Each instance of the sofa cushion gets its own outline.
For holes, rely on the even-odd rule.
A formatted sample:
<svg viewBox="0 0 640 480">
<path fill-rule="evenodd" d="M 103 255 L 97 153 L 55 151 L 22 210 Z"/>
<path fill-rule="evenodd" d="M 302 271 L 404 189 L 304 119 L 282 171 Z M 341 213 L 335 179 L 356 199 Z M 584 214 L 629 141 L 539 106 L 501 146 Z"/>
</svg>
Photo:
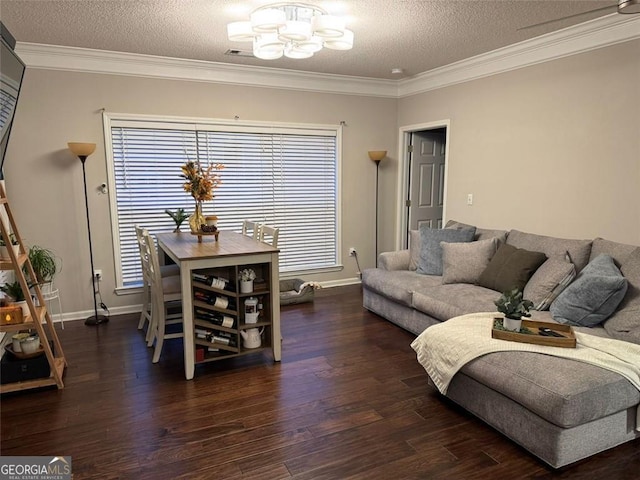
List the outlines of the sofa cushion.
<svg viewBox="0 0 640 480">
<path fill-rule="evenodd" d="M 628 283 L 627 291 L 618 309 L 603 325 L 605 329 L 612 337 L 640 344 L 640 247 L 637 247 L 622 263 L 620 269 Z"/>
<path fill-rule="evenodd" d="M 627 288 L 627 281 L 615 265 L 612 257 L 603 253 L 590 262 L 576 278 L 574 282 L 565 289 L 551 305 L 550 310 L 554 319 L 561 323 L 591 327 L 597 325 L 612 315 L 626 294 Z"/>
<path fill-rule="evenodd" d="M 413 292 L 412 307 L 442 321 L 464 314 L 478 312 L 490 312 L 497 311 L 493 302 L 499 298 L 499 294 L 492 290 L 479 286 L 462 283 L 439 285 Z"/>
<path fill-rule="evenodd" d="M 441 284 L 441 277 L 421 275 L 407 270 L 395 270 L 389 271 L 376 268 L 369 268 L 362 271 L 362 283 L 364 287 L 403 305 L 411 307 L 412 303 L 412 297 L 413 291 L 426 287 L 436 286 Z"/>
<path fill-rule="evenodd" d="M 637 248 L 637 246 L 615 242 L 598 237 L 593 240 L 590 258 L 591 261 L 602 254 L 607 254 L 614 258 L 617 266 L 620 266 L 623 261 L 630 256 L 633 251 Z"/>
<path fill-rule="evenodd" d="M 524 298 L 533 302 L 535 310 L 547 310 L 551 304 L 564 289 L 572 282 L 576 275 L 575 266 L 569 261 L 567 253 L 564 255 L 556 255 L 549 258 L 539 267 L 525 286 L 523 293 Z"/>
<path fill-rule="evenodd" d="M 484 240 L 492 238 L 498 238 L 498 246 L 505 242 L 508 235 L 508 231 L 506 230 L 494 229 L 476 228 L 476 233 L 473 240 Z M 453 220 L 450 220 L 446 223 L 445 228 L 454 228 L 458 229 L 463 228 L 473 228 L 474 226 Z"/>
<path fill-rule="evenodd" d="M 528 233 L 523 232 L 516 230 L 511 230 L 507 238 L 507 243 L 515 247 L 544 253 L 549 257 L 560 254 L 568 253 L 572 262 L 575 266 L 578 273 L 588 264 L 592 241 L 590 240 L 581 240 L 565 239 Z"/>
<path fill-rule="evenodd" d="M 457 243 L 453 243 L 441 242 L 443 266 L 442 284 L 457 283 L 465 283 L 476 284 L 480 276 L 497 250 L 498 241 L 497 237 L 489 239 L 471 242 Z"/>
<path fill-rule="evenodd" d="M 420 251 L 421 245 L 420 238 L 420 234 L 419 230 L 410 230 L 409 235 L 409 244 L 410 258 L 409 269 L 414 271 L 417 269 L 420 257 Z"/>
<path fill-rule="evenodd" d="M 475 233 L 475 228 L 455 229 L 433 229 L 425 226 L 421 226 L 420 231 L 421 246 L 420 257 L 417 272 L 421 274 L 432 275 L 442 275 L 442 253 L 441 242 L 469 242 L 473 240 Z"/>
<path fill-rule="evenodd" d="M 482 286 L 499 292 L 503 292 L 517 288 L 522 290 L 535 271 L 546 261 L 546 254 L 539 252 L 534 252 L 518 248 L 508 244 L 503 244 L 497 251 L 485 269 L 479 277 L 478 284 Z"/>
<path fill-rule="evenodd" d="M 564 358 L 528 352 L 493 352 L 478 358 L 465 365 L 460 371 L 510 398 L 550 422 L 562 428 L 568 428 L 583 424 L 632 407 L 640 402 L 640 394 L 636 388 L 622 376 L 611 371 L 592 365 Z"/>
</svg>

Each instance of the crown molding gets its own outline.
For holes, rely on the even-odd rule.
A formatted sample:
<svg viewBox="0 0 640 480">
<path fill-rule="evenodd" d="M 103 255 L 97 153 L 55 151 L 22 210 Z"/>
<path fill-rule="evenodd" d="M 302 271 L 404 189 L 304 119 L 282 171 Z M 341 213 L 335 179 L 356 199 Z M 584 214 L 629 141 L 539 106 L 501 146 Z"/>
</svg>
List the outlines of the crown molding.
<svg viewBox="0 0 640 480">
<path fill-rule="evenodd" d="M 18 42 L 15 49 L 22 60 L 30 68 L 193 81 L 364 96 L 400 98 L 544 62 L 635 39 L 640 38 L 640 16 L 613 14 L 587 22 L 416 75 L 408 79 L 389 80 L 250 66 L 89 49 L 82 48 Z"/>
<path fill-rule="evenodd" d="M 28 68 L 133 76 L 227 84 L 355 95 L 387 97 L 397 97 L 397 81 L 272 68 L 229 64 L 225 63 L 175 58 L 73 47 L 17 42 L 16 51 Z"/>
<path fill-rule="evenodd" d="M 633 16 L 614 13 L 594 20 L 538 37 L 426 72 L 407 79 L 399 80 L 398 97 L 405 97 L 529 66 L 640 38 L 640 15 Z"/>
</svg>

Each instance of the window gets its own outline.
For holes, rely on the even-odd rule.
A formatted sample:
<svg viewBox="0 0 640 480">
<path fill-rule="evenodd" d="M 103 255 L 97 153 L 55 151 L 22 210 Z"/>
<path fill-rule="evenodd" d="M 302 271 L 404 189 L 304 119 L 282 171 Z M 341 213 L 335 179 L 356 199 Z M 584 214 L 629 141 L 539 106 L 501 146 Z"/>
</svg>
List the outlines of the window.
<svg viewBox="0 0 640 480">
<path fill-rule="evenodd" d="M 193 212 L 195 203 L 191 196 L 183 190 L 180 168 L 187 160 L 197 160 L 203 164 L 222 163 L 225 167 L 221 172 L 222 185 L 215 191 L 215 200 L 203 203 L 203 214 L 219 216 L 218 228 L 240 232 L 243 219 L 263 222 L 279 227 L 280 272 L 296 272 L 337 268 L 338 222 L 338 151 L 340 127 L 273 127 L 265 125 L 237 125 L 163 122 L 128 119 L 105 114 L 105 127 L 108 140 L 110 184 L 113 192 L 112 209 L 117 278 L 119 287 L 138 286 L 141 281 L 140 262 L 134 227 L 136 223 L 149 229 L 151 233 L 172 231 L 175 227 L 173 220 L 164 211 L 183 208 L 189 213 Z M 185 233 L 189 227 L 186 221 L 181 227 Z"/>
</svg>

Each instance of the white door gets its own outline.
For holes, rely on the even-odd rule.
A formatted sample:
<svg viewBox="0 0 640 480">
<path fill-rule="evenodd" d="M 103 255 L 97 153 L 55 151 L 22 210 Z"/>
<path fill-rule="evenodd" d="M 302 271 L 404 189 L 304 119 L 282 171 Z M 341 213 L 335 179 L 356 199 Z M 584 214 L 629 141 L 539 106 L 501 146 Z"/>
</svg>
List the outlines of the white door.
<svg viewBox="0 0 640 480">
<path fill-rule="evenodd" d="M 432 228 L 442 228 L 444 195 L 446 136 L 446 129 L 441 129 L 429 130 L 411 133 L 410 141 L 409 196 L 407 201 L 408 213 L 408 230 L 418 230 L 422 224 Z"/>
</svg>

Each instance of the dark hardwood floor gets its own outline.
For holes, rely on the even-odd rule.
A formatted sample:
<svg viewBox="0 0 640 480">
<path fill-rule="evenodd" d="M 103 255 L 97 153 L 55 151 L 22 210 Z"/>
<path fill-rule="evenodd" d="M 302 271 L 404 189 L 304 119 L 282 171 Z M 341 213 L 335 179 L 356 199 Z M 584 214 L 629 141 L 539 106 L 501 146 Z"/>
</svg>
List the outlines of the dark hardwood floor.
<svg viewBox="0 0 640 480">
<path fill-rule="evenodd" d="M 4 395 L 1 400 L 1 455 L 71 455 L 74 479 L 437 479 L 597 478 L 628 479 L 640 477 L 640 441 L 631 442 L 556 472 L 515 444 L 434 391 L 409 345 L 414 336 L 364 310 L 359 286 L 318 290 L 315 302 L 282 308 L 283 362 L 275 364 L 267 353 L 197 366 L 195 380 L 184 380 L 181 340 L 169 340 L 159 364 L 151 364 L 152 350 L 145 346 L 135 315 L 112 317 L 109 324 L 91 328 L 80 322 L 68 322 L 59 334 L 69 362 L 63 390 L 49 389 Z"/>
</svg>

